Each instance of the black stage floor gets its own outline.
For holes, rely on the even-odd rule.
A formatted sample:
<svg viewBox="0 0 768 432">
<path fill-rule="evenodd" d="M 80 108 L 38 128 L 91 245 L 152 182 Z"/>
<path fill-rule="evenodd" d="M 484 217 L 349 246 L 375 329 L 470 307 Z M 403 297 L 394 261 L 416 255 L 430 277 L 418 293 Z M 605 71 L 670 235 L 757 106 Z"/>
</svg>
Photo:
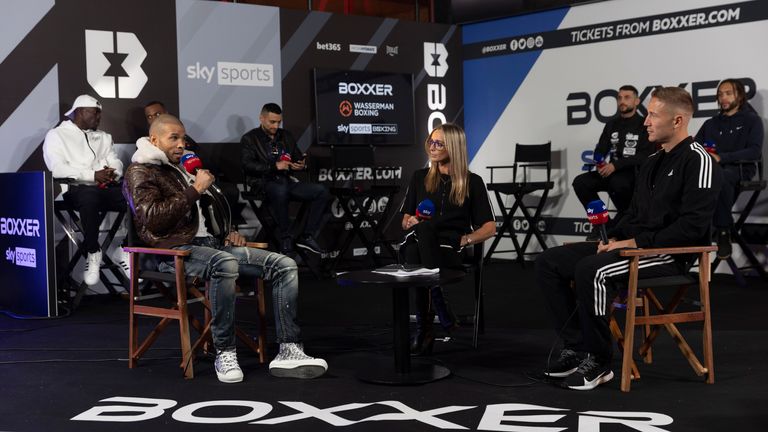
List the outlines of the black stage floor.
<svg viewBox="0 0 768 432">
<path fill-rule="evenodd" d="M 0 380 L 2 392 L 0 431 L 140 431 L 171 430 L 200 431 L 252 430 L 265 431 L 424 431 L 448 429 L 510 431 L 768 431 L 768 368 L 768 319 L 768 284 L 753 278 L 747 288 L 738 287 L 730 276 L 716 274 L 712 286 L 716 384 L 708 385 L 695 375 L 665 332 L 659 339 L 652 366 L 640 364 L 642 380 L 633 382 L 630 394 L 619 392 L 620 355 L 613 360 L 616 379 L 592 392 L 569 391 L 532 379 L 543 366 L 556 334 L 550 330 L 542 299 L 536 291 L 532 268 L 497 261 L 486 268 L 487 331 L 478 350 L 470 348 L 471 329 L 459 329 L 450 342 L 438 342 L 430 361 L 447 366 L 454 374 L 447 379 L 422 386 L 394 387 L 359 382 L 355 372 L 371 367 L 375 357 L 391 358 L 390 293 L 340 288 L 331 280 L 319 281 L 308 273 L 301 275 L 300 313 L 307 353 L 327 359 L 331 369 L 323 378 L 307 381 L 272 378 L 254 355 L 241 347 L 238 354 L 246 376 L 242 384 L 224 384 L 217 382 L 210 357 L 198 356 L 195 379 L 185 381 L 180 374 L 177 330 L 171 327 L 134 370 L 127 367 L 127 300 L 91 295 L 71 316 L 59 320 L 23 321 L 0 316 Z M 450 288 L 449 295 L 459 315 L 472 309 L 469 280 L 464 285 Z M 237 318 L 247 328 L 251 314 L 240 306 Z M 686 327 L 693 348 L 700 350 L 695 328 Z"/>
</svg>

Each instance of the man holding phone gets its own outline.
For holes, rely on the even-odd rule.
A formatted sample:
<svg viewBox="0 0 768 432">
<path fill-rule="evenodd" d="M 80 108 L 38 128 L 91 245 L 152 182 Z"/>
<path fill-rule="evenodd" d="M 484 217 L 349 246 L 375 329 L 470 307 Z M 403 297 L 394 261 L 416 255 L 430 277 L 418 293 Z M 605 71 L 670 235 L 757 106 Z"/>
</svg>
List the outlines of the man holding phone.
<svg viewBox="0 0 768 432">
<path fill-rule="evenodd" d="M 292 253 L 293 247 L 293 240 L 290 233 L 289 201 L 309 202 L 309 212 L 303 234 L 296 239 L 296 246 L 318 254 L 325 252 L 315 240 L 328 208 L 330 195 L 326 187 L 322 184 L 299 181 L 292 173 L 306 170 L 306 155 L 299 150 L 291 134 L 280 126 L 282 119 L 282 108 L 274 103 L 268 103 L 263 106 L 259 117 L 260 126 L 249 131 L 241 137 L 243 168 L 247 185 L 252 192 L 264 193 L 269 207 L 278 224 L 280 243 L 279 247 L 282 254 Z"/>
</svg>

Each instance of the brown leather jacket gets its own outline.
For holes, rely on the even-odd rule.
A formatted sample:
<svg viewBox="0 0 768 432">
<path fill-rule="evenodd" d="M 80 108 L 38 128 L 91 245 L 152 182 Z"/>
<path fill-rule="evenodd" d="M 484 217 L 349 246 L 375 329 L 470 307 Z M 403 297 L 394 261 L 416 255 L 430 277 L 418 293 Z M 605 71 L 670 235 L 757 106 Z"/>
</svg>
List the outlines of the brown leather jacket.
<svg viewBox="0 0 768 432">
<path fill-rule="evenodd" d="M 167 164 L 159 165 L 144 163 L 132 163 L 125 172 L 125 179 L 123 183 L 123 193 L 134 214 L 134 224 L 136 232 L 141 240 L 151 247 L 168 248 L 190 243 L 198 230 L 199 217 L 195 202 L 201 197 L 193 187 L 187 185 L 181 174 L 173 167 Z"/>
</svg>

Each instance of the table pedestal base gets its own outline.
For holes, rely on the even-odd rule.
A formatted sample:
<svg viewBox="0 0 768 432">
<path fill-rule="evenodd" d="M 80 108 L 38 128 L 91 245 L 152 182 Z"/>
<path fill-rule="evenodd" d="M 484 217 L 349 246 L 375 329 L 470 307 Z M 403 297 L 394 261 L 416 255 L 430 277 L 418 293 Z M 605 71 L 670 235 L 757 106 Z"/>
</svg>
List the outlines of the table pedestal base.
<svg viewBox="0 0 768 432">
<path fill-rule="evenodd" d="M 392 367 L 392 359 L 379 359 L 367 361 L 366 370 L 358 372 L 357 378 L 363 381 L 376 384 L 397 385 L 416 385 L 430 383 L 448 377 L 451 373 L 449 369 L 418 358 L 412 358 L 410 364 L 410 371 L 403 373 L 395 372 Z"/>
</svg>

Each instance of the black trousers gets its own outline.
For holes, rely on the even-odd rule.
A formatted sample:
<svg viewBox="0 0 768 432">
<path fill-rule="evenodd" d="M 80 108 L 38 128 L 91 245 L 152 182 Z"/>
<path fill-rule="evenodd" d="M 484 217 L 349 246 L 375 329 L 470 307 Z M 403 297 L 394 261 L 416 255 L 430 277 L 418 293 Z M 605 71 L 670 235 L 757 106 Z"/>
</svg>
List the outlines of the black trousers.
<svg viewBox="0 0 768 432">
<path fill-rule="evenodd" d="M 565 348 L 591 353 L 606 362 L 611 360 L 613 352 L 607 314 L 611 303 L 615 295 L 615 282 L 626 281 L 629 270 L 629 259 L 619 256 L 619 250 L 596 254 L 597 242 L 582 242 L 551 248 L 541 253 L 536 261 L 536 271 L 537 281 L 552 314 L 554 327 L 561 335 Z M 684 270 L 684 265 L 678 263 L 670 255 L 660 255 L 640 259 L 639 279 L 681 274 Z"/>
<path fill-rule="evenodd" d="M 110 211 L 124 211 L 126 208 L 126 202 L 122 194 L 120 185 L 111 185 L 104 188 L 100 188 L 96 186 L 84 185 L 71 185 L 64 198 L 79 214 L 84 232 L 84 245 L 88 253 L 92 253 L 96 252 L 100 249 L 99 240 L 99 228 L 103 219 L 99 213 Z"/>
<path fill-rule="evenodd" d="M 296 182 L 284 176 L 265 182 L 264 189 L 268 199 L 268 203 L 278 224 L 279 236 L 285 238 L 290 236 L 290 228 L 289 207 L 290 201 L 309 202 L 309 211 L 303 233 L 315 236 L 318 232 L 322 225 L 330 202 L 330 193 L 324 185 L 316 183 Z"/>
<path fill-rule="evenodd" d="M 732 208 L 736 199 L 736 191 L 739 184 L 742 179 L 741 174 L 737 165 L 722 165 L 723 183 L 717 201 L 713 218 L 713 224 L 716 228 L 723 229 L 730 227 L 735 222 L 733 221 Z M 754 175 L 755 168 L 747 166 L 744 170 L 744 178 L 749 179 Z"/>
<path fill-rule="evenodd" d="M 572 185 L 577 196 L 585 209 L 590 202 L 600 199 L 597 192 L 602 191 L 607 191 L 619 214 L 625 212 L 628 208 L 632 198 L 634 186 L 635 173 L 634 169 L 625 169 L 627 170 L 616 171 L 609 176 L 604 178 L 596 171 L 587 172 L 579 175 L 574 178 Z"/>
<path fill-rule="evenodd" d="M 401 261 L 408 264 L 420 264 L 427 268 L 459 268 L 463 265 L 460 256 L 453 247 L 447 245 L 441 246 L 441 240 L 436 226 L 431 220 L 424 220 L 414 226 L 411 232 L 407 233 L 406 240 L 400 247 Z M 414 303 L 419 313 L 428 313 L 430 304 L 430 289 L 420 289 L 414 290 Z M 434 306 L 439 309 L 446 307 L 440 286 L 431 288 L 433 301 L 442 303 Z"/>
</svg>

